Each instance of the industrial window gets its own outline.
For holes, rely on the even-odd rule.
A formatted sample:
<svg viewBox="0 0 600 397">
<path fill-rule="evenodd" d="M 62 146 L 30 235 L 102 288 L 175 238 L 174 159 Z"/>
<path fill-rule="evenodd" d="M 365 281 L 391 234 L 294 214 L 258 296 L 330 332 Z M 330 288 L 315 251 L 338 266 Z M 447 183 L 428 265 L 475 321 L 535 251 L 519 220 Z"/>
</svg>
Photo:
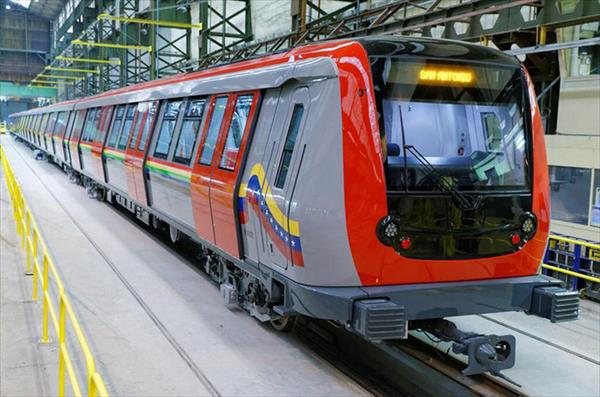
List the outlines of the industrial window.
<svg viewBox="0 0 600 397">
<path fill-rule="evenodd" d="M 134 118 L 137 105 L 130 105 L 127 109 L 126 115 L 124 123 L 123 130 L 119 139 L 118 149 L 123 150 L 126 148 L 131 132 L 131 127 L 133 123 Z"/>
<path fill-rule="evenodd" d="M 303 112 L 303 104 L 296 104 L 294 107 L 289 127 L 284 146 L 281 159 L 279 165 L 275 186 L 279 188 L 283 188 L 288 172 L 297 136 L 301 123 Z"/>
<path fill-rule="evenodd" d="M 182 103 L 181 100 L 167 102 L 162 121 L 154 156 L 159 158 L 166 159 L 168 155 L 171 145 L 171 143 Z"/>
<path fill-rule="evenodd" d="M 192 100 L 188 102 L 177 144 L 175 150 L 173 161 L 182 164 L 188 165 L 191 159 L 193 151 L 198 135 L 206 102 L 205 98 L 198 100 Z"/>
<path fill-rule="evenodd" d="M 146 114 L 145 118 L 146 118 L 141 135 L 140 142 L 138 146 L 138 150 L 141 151 L 145 150 L 146 141 L 150 129 L 153 123 L 154 117 L 156 113 L 157 105 L 156 101 L 149 104 L 146 104 L 146 106 L 149 106 L 147 111 L 144 113 Z"/>
<path fill-rule="evenodd" d="M 252 95 L 245 95 L 237 97 L 235 107 L 229 127 L 226 141 L 221 158 L 220 167 L 229 170 L 233 170 L 236 164 L 237 158 L 246 127 L 254 96 Z"/>
<path fill-rule="evenodd" d="M 203 144 L 200 160 L 199 159 L 200 164 L 211 165 L 217 139 L 224 115 L 228 98 L 226 97 L 218 97 L 215 102 L 207 135 Z"/>
<path fill-rule="evenodd" d="M 115 147 L 121 127 L 125 111 L 125 105 L 117 106 L 115 117 L 112 124 L 108 142 L 107 146 L 113 148 Z"/>
</svg>

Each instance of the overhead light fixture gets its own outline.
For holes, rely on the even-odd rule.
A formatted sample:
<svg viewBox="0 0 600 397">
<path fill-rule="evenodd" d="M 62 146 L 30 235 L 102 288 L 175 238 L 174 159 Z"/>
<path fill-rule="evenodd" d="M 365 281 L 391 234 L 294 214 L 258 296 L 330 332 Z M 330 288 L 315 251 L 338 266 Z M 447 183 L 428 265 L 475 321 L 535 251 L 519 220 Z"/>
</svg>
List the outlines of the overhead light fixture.
<svg viewBox="0 0 600 397">
<path fill-rule="evenodd" d="M 31 1 L 32 0 L 10 0 L 10 1 L 19 5 L 25 8 L 29 8 Z"/>
</svg>

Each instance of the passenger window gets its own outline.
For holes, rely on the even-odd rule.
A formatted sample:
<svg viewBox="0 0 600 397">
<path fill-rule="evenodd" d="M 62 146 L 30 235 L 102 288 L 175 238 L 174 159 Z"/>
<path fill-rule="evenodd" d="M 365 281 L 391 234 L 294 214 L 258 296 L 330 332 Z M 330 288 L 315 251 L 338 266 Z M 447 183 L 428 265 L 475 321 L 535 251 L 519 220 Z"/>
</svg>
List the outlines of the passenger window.
<svg viewBox="0 0 600 397">
<path fill-rule="evenodd" d="M 137 105 L 130 105 L 127 109 L 123 130 L 119 139 L 118 149 L 122 150 L 126 148 L 129 138 L 131 131 L 131 126 L 132 126 Z"/>
<path fill-rule="evenodd" d="M 56 117 L 56 122 L 54 126 L 54 132 L 53 130 L 54 135 L 59 135 L 62 133 L 61 130 L 61 124 L 64 131 L 64 120 L 65 112 L 59 112 L 57 116 Z"/>
<path fill-rule="evenodd" d="M 235 107 L 229 127 L 229 129 L 225 145 L 221 156 L 220 167 L 229 170 L 234 170 L 242 140 L 247 123 L 254 96 L 252 95 L 244 95 L 237 98 Z"/>
<path fill-rule="evenodd" d="M 179 100 L 177 101 L 168 102 L 163 117 L 156 147 L 154 152 L 154 156 L 159 158 L 166 159 L 170 149 L 172 139 L 182 103 L 183 102 Z"/>
<path fill-rule="evenodd" d="M 217 139 L 224 115 L 228 98 L 226 97 L 220 97 L 216 99 L 207 135 L 204 142 L 199 163 L 205 165 L 211 165 L 213 156 Z"/>
<path fill-rule="evenodd" d="M 82 139 L 80 140 L 87 142 L 91 142 L 95 133 L 95 126 L 96 114 L 98 109 L 91 109 L 87 112 Z"/>
<path fill-rule="evenodd" d="M 275 186 L 278 188 L 283 188 L 288 172 L 297 136 L 300 126 L 303 114 L 303 104 L 295 104 L 292 115 L 281 158 L 279 165 Z"/>
<path fill-rule="evenodd" d="M 98 112 L 96 116 L 97 119 L 96 124 L 96 132 L 93 140 L 103 144 L 105 136 L 107 129 L 107 125 L 110 121 L 110 118 L 112 114 L 112 107 L 107 107 L 103 108 L 99 108 Z"/>
<path fill-rule="evenodd" d="M 205 98 L 200 100 L 193 100 L 189 101 L 182 125 L 175 151 L 173 161 L 182 164 L 189 165 L 198 135 L 206 102 Z"/>
<path fill-rule="evenodd" d="M 135 147 L 139 133 L 139 132 L 142 122 L 146 116 L 143 109 L 145 104 L 144 103 L 140 103 L 137 107 L 137 118 L 134 125 L 133 134 L 129 147 L 129 149 L 135 149 Z"/>
<path fill-rule="evenodd" d="M 109 136 L 109 140 L 107 146 L 111 148 L 115 148 L 123 119 L 125 110 L 125 105 L 121 105 L 117 107 L 117 108 L 114 120 L 111 127 L 111 131 Z"/>
<path fill-rule="evenodd" d="M 145 114 L 145 121 L 142 133 L 138 147 L 138 150 L 141 151 L 145 150 L 145 147 L 148 134 L 153 122 L 157 107 L 157 102 L 152 102 L 149 107 L 149 108 Z"/>
</svg>

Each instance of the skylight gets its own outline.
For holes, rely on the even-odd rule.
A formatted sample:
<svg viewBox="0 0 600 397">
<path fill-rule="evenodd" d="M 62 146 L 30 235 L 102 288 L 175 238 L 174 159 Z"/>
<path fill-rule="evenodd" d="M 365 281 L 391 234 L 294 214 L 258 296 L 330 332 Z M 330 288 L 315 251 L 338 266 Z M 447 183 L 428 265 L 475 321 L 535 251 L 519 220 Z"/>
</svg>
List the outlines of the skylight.
<svg viewBox="0 0 600 397">
<path fill-rule="evenodd" d="M 29 8 L 31 1 L 32 0 L 10 0 L 11 2 L 19 5 L 25 8 Z"/>
</svg>

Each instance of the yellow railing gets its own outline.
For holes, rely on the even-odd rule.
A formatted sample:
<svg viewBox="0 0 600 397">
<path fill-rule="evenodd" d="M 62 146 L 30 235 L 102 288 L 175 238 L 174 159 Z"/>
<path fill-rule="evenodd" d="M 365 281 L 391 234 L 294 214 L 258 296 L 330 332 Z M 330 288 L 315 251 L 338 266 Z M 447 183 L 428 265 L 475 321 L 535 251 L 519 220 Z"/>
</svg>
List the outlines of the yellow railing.
<svg viewBox="0 0 600 397">
<path fill-rule="evenodd" d="M 39 281 L 43 292 L 43 313 L 42 336 L 40 343 L 50 343 L 49 332 L 49 318 L 58 337 L 59 349 L 59 367 L 58 396 L 65 396 L 66 375 L 68 375 L 72 391 L 75 396 L 82 396 L 79 380 L 75 372 L 66 339 L 68 329 L 74 333 L 84 358 L 86 366 L 87 396 L 108 396 L 102 377 L 96 370 L 93 356 L 55 266 L 33 216 L 27 204 L 2 146 L 0 144 L 0 158 L 12 203 L 14 218 L 16 222 L 17 232 L 21 239 L 21 248 L 26 252 L 26 274 L 33 275 L 33 287 L 32 300 L 37 301 L 39 297 Z M 52 280 L 58 292 L 58 314 L 50 292 L 50 280 Z"/>
<path fill-rule="evenodd" d="M 575 239 L 558 235 L 549 235 L 549 246 L 547 249 L 542 268 L 562 273 L 570 276 L 575 277 L 573 285 L 575 289 L 577 277 L 578 278 L 592 282 L 600 283 L 600 278 L 587 274 L 582 273 L 580 270 L 580 265 L 582 257 L 582 250 L 587 249 L 593 254 L 588 257 L 592 260 L 596 260 L 594 254 L 600 253 L 600 245 L 588 241 Z M 572 244 L 574 248 L 572 254 L 574 260 L 573 261 L 572 270 L 561 267 L 548 263 L 549 255 L 549 250 L 554 250 L 553 242 L 560 242 L 568 244 Z"/>
</svg>

